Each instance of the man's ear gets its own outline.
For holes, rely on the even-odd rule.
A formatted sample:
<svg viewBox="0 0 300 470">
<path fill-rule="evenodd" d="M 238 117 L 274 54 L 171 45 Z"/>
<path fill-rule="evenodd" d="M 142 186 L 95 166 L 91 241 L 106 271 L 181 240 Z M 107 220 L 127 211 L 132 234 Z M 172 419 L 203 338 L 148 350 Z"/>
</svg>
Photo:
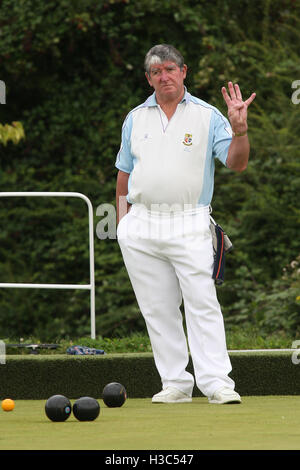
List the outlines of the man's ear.
<svg viewBox="0 0 300 470">
<path fill-rule="evenodd" d="M 151 79 L 148 73 L 146 72 L 145 71 L 145 75 L 148 82 L 151 87 L 153 87 Z"/>
</svg>

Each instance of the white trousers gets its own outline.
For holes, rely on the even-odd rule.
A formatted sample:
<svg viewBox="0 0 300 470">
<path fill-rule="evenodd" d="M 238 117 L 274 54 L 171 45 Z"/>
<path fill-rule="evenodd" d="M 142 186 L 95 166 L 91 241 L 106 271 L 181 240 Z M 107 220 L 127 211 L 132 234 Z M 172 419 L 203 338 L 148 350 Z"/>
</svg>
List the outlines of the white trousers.
<svg viewBox="0 0 300 470">
<path fill-rule="evenodd" d="M 191 396 L 195 382 L 200 391 L 209 398 L 219 387 L 226 386 L 234 389 L 235 384 L 228 375 L 231 370 L 231 365 L 227 350 L 223 318 L 212 277 L 213 261 L 213 253 L 211 233 L 209 227 L 209 208 L 205 207 L 173 213 L 156 213 L 148 210 L 143 206 L 134 204 L 118 225 L 117 236 L 125 265 L 140 309 L 145 321 L 151 344 L 156 366 L 161 378 L 163 389 L 170 385 Z M 189 360 L 189 351 L 192 359 L 195 377 L 186 370 Z M 186 330 L 185 330 L 181 311 L 182 299 L 184 307 Z"/>
</svg>

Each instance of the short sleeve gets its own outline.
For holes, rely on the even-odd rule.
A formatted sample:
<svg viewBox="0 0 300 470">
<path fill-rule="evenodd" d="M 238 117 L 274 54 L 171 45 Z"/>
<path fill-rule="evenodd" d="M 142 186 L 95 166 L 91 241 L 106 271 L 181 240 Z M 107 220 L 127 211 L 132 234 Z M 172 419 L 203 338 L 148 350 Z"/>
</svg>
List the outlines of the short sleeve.
<svg viewBox="0 0 300 470">
<path fill-rule="evenodd" d="M 122 132 L 120 149 L 117 155 L 115 166 L 120 170 L 127 173 L 131 173 L 133 166 L 133 158 L 131 152 L 131 141 L 132 121 L 132 117 L 130 113 L 126 118 L 123 124 L 122 128 Z"/>
<path fill-rule="evenodd" d="M 228 150 L 230 145 L 232 141 L 232 131 L 231 126 L 227 118 L 222 115 L 219 111 L 214 111 L 214 127 L 213 146 L 212 150 L 214 158 L 218 158 L 226 167 L 226 162 L 228 154 Z"/>
</svg>

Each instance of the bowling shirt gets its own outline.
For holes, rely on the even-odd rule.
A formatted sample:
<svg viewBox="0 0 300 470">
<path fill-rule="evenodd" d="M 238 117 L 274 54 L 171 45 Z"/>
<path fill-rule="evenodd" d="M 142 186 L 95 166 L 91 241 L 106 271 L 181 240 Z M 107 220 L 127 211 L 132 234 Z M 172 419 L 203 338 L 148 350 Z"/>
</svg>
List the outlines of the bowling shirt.
<svg viewBox="0 0 300 470">
<path fill-rule="evenodd" d="M 229 122 L 217 108 L 196 97 L 192 96 L 185 88 L 185 95 L 169 121 L 160 106 L 156 101 L 155 92 L 142 104 L 130 111 L 123 123 L 121 145 L 115 163 L 116 168 L 124 172 L 129 173 L 127 201 L 131 204 L 143 204 L 148 209 L 167 211 L 210 205 L 212 199 L 214 186 L 215 158 L 219 159 L 225 166 L 232 137 L 232 131 Z"/>
</svg>

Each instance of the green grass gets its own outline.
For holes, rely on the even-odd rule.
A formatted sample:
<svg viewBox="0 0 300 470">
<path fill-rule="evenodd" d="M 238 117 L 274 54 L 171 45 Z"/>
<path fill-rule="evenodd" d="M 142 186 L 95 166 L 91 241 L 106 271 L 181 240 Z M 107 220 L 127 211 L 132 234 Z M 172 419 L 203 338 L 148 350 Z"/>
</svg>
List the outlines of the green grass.
<svg viewBox="0 0 300 470">
<path fill-rule="evenodd" d="M 102 349 L 107 353 L 152 352 L 151 345 L 147 334 L 138 333 L 134 333 L 130 336 L 121 338 L 108 338 L 99 336 L 95 340 L 88 337 L 81 337 L 72 339 L 59 339 L 52 341 L 60 346 L 54 350 L 43 350 L 43 354 L 64 354 L 69 346 L 75 345 L 79 345 Z M 293 338 L 283 332 L 276 332 L 271 335 L 265 335 L 253 328 L 240 328 L 226 331 L 227 343 L 228 350 L 253 349 L 284 349 L 292 347 Z M 41 343 L 40 339 L 36 338 L 7 338 L 3 340 L 7 343 Z M 23 348 L 19 349 L 13 348 L 7 348 L 7 354 L 26 354 L 30 352 L 28 349 Z"/>
<path fill-rule="evenodd" d="M 0 438 L 0 450 L 94 450 L 157 450 L 253 450 L 300 450 L 300 397 L 296 396 L 243 397 L 243 403 L 239 405 L 210 405 L 206 398 L 194 398 L 192 403 L 180 404 L 152 404 L 150 399 L 128 399 L 121 408 L 107 408 L 99 398 L 101 410 L 98 418 L 92 422 L 78 422 L 72 414 L 66 422 L 56 423 L 49 421 L 44 412 L 45 401 L 36 400 L 16 401 L 15 409 L 11 412 L 0 411 L 0 419 L 2 431 Z"/>
</svg>

